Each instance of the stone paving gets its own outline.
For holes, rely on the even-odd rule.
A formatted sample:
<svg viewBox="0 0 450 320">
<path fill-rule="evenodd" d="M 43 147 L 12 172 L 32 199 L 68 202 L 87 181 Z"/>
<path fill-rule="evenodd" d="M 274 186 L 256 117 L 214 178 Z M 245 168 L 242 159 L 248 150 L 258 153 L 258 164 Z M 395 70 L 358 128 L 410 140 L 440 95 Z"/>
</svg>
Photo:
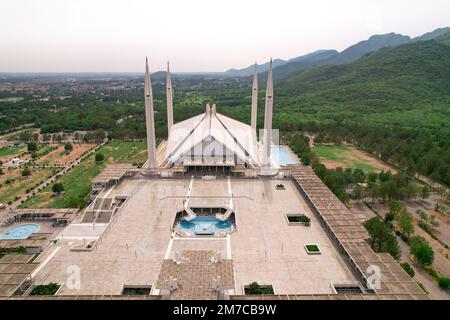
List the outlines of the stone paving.
<svg viewBox="0 0 450 320">
<path fill-rule="evenodd" d="M 168 259 L 164 261 L 157 283 L 157 289 L 168 289 L 171 279 L 176 279 L 177 287 L 171 295 L 171 299 L 179 300 L 180 299 L 195 299 L 206 300 L 217 299 L 218 293 L 213 290 L 213 283 L 216 280 L 220 290 L 227 290 L 234 289 L 234 277 L 232 260 L 228 260 L 218 259 L 218 261 L 212 261 L 215 257 L 215 251 L 196 250 L 194 251 L 181 251 L 179 263 Z"/>
<path fill-rule="evenodd" d="M 71 266 L 80 267 L 81 288 L 71 288 L 65 284 L 60 291 L 60 295 L 119 295 L 124 285 L 151 285 L 155 287 L 164 264 L 173 257 L 175 251 L 220 251 L 222 260 L 231 260 L 235 270 L 233 284 L 234 294 L 243 294 L 244 286 L 254 281 L 264 284 L 272 284 L 276 294 L 332 294 L 331 282 L 343 282 L 355 280 L 326 234 L 290 180 L 250 179 L 230 179 L 234 200 L 237 229 L 229 238 L 192 240 L 172 239 L 172 227 L 176 212 L 182 209 L 191 179 L 125 179 L 112 190 L 110 196 L 129 196 L 113 223 L 107 228 L 92 252 L 75 252 L 69 249 L 81 243 L 76 241 L 65 241 L 49 249 L 61 248 L 42 267 L 35 277 L 35 283 L 67 283 Z M 228 179 L 209 181 L 194 179 L 193 192 L 198 202 L 202 196 L 222 197 L 226 198 L 228 194 Z M 285 213 L 304 213 L 311 217 L 311 227 L 289 226 L 285 217 Z M 313 256 L 306 253 L 304 244 L 318 244 L 323 254 Z M 274 188 L 279 183 L 285 184 L 285 190 L 279 191 Z M 44 255 L 37 261 L 42 263 L 48 255 Z"/>
</svg>

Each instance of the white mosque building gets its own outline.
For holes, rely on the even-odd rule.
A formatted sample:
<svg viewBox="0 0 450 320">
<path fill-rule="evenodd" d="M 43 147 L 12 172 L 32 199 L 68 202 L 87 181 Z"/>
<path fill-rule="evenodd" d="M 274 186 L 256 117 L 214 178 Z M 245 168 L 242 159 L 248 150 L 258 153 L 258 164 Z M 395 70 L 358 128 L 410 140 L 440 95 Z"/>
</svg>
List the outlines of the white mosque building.
<svg viewBox="0 0 450 320">
<path fill-rule="evenodd" d="M 148 160 L 144 166 L 146 170 L 172 172 L 225 172 L 234 174 L 257 175 L 273 175 L 277 173 L 278 166 L 271 154 L 272 138 L 273 91 L 272 68 L 272 61 L 269 68 L 265 102 L 265 116 L 264 129 L 260 133 L 260 140 L 257 139 L 257 109 L 258 89 L 257 72 L 256 63 L 254 72 L 252 94 L 251 125 L 243 123 L 218 113 L 215 104 L 207 104 L 204 113 L 174 124 L 173 117 L 173 91 L 169 63 L 167 67 L 167 78 L 166 83 L 167 105 L 168 137 L 157 149 L 155 135 L 153 101 L 151 81 L 148 66 L 148 61 L 146 61 L 145 82 L 145 107 L 148 149 Z"/>
</svg>

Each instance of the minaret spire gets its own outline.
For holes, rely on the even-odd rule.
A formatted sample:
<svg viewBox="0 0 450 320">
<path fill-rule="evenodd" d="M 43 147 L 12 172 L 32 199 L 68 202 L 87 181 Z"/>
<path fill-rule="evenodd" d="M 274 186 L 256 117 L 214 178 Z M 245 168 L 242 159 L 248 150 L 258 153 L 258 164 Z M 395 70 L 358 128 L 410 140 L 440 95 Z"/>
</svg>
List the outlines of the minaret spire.
<svg viewBox="0 0 450 320">
<path fill-rule="evenodd" d="M 256 131 L 257 123 L 257 111 L 258 89 L 257 68 L 257 64 L 255 61 L 254 72 L 253 80 L 252 93 L 252 98 L 251 119 L 251 127 L 253 131 Z"/>
<path fill-rule="evenodd" d="M 147 138 L 148 161 L 145 168 L 157 168 L 156 154 L 155 133 L 154 115 L 153 100 L 151 82 L 149 70 L 148 65 L 148 60 L 146 56 L 145 78 L 144 81 L 145 109 Z"/>
<path fill-rule="evenodd" d="M 266 89 L 265 106 L 265 112 L 264 135 L 263 160 L 263 166 L 267 167 L 270 166 L 271 149 L 272 137 L 272 125 L 273 103 L 273 89 L 272 66 L 272 59 L 270 59 L 270 63 L 269 65 L 267 85 Z"/>
<path fill-rule="evenodd" d="M 170 135 L 170 131 L 173 124 L 173 91 L 171 78 L 169 62 L 168 60 L 167 65 L 166 86 L 167 106 L 167 118 L 168 136 Z"/>
</svg>

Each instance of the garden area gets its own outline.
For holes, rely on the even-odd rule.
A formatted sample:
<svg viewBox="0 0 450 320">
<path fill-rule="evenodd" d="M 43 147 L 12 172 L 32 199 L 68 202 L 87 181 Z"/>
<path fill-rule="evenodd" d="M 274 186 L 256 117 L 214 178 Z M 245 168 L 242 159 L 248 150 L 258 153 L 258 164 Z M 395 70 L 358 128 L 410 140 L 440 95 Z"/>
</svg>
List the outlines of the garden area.
<svg viewBox="0 0 450 320">
<path fill-rule="evenodd" d="M 20 205 L 21 208 L 43 208 L 47 207 L 54 208 L 70 208 L 83 207 L 85 204 L 85 199 L 91 190 L 91 181 L 105 168 L 107 164 L 118 163 L 131 163 L 137 165 L 142 165 L 147 158 L 145 142 L 125 141 L 119 141 L 106 144 L 95 153 L 84 160 L 70 171 L 58 179 L 55 183 L 62 183 L 65 192 L 53 192 L 53 183 Z M 103 155 L 103 159 L 96 159 L 96 155 Z"/>
<path fill-rule="evenodd" d="M 379 160 L 372 156 L 352 146 L 340 144 L 341 145 L 320 145 L 316 146 L 312 149 L 324 165 L 329 169 L 334 169 L 340 167 L 345 169 L 349 168 L 353 169 L 360 169 L 366 173 L 386 171 L 391 170 L 394 174 L 395 170 L 384 164 Z"/>
<path fill-rule="evenodd" d="M 7 169 L 3 168 L 0 177 L 0 203 L 6 204 L 10 204 L 24 195 L 32 189 L 40 184 L 56 172 L 52 169 L 41 169 L 22 167 L 24 168 L 15 168 Z"/>
</svg>

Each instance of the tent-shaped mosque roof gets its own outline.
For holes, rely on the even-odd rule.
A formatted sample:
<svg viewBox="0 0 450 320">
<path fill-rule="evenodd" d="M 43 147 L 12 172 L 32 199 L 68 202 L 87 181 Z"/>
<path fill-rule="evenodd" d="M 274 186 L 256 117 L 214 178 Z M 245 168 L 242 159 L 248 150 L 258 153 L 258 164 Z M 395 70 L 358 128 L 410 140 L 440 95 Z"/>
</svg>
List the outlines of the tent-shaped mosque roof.
<svg viewBox="0 0 450 320">
<path fill-rule="evenodd" d="M 246 163 L 253 166 L 259 163 L 257 151 L 257 147 L 256 132 L 248 125 L 225 116 L 216 112 L 216 107 L 208 104 L 204 113 L 175 124 L 171 127 L 167 145 L 165 164 L 173 163 L 188 153 L 190 154 L 192 149 L 202 146 L 202 142 L 207 141 L 216 141 L 234 155 Z M 209 150 L 195 151 L 195 155 L 200 155 L 204 156 Z"/>
</svg>

